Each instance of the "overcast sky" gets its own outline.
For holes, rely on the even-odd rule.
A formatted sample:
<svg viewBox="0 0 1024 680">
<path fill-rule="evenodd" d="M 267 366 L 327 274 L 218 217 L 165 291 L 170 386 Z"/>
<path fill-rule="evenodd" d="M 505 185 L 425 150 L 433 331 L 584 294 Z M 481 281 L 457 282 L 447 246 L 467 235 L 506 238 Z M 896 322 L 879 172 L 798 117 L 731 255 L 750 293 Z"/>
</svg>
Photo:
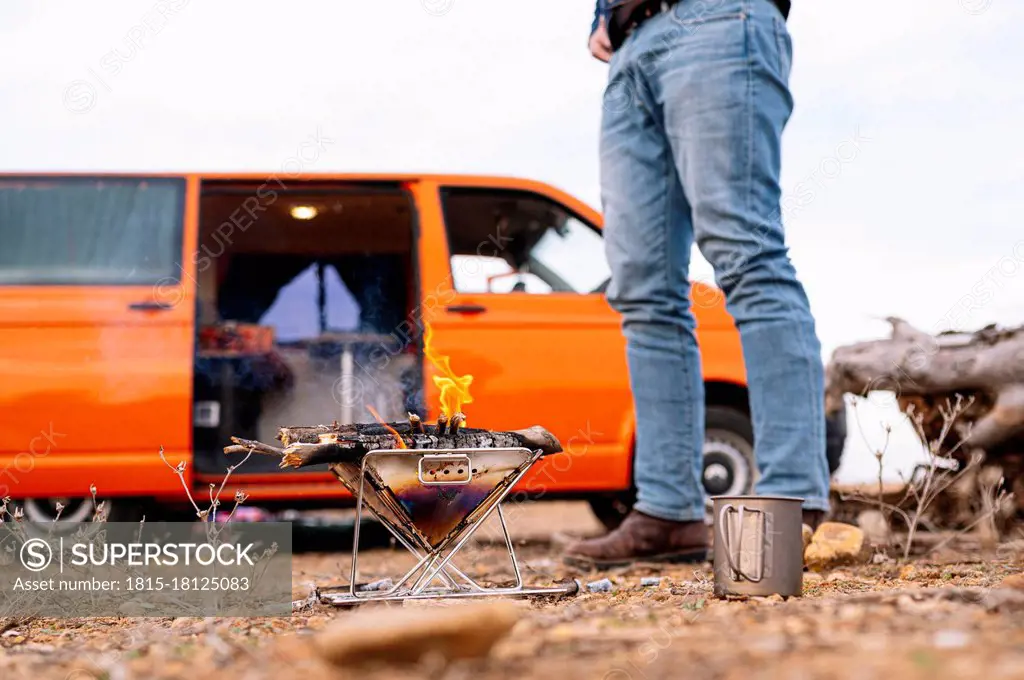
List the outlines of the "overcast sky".
<svg viewBox="0 0 1024 680">
<path fill-rule="evenodd" d="M 585 46 L 594 4 L 588 0 L 425 0 L 297 2 L 164 0 L 155 3 L 4 0 L 0 7 L 0 98 L 0 170 L 278 170 L 306 140 L 318 134 L 333 140 L 308 171 L 427 171 L 511 174 L 548 181 L 599 207 L 597 148 L 601 98 L 607 67 L 589 58 Z M 1024 322 L 1024 232 L 1018 224 L 1024 209 L 1024 41 L 1024 3 L 1012 0 L 797 0 L 789 23 L 794 42 L 793 90 L 797 106 L 784 138 L 784 215 L 793 258 L 811 298 L 826 354 L 840 344 L 885 334 L 880 317 L 897 314 L 928 330 Z M 861 416 L 867 438 L 876 438 L 891 408 Z M 850 438 L 859 467 L 844 470 L 849 477 L 860 474 L 868 447 Z M 698 261 L 693 278 L 710 280 L 710 268 Z M 893 447 L 914 448 L 904 435 Z"/>
</svg>

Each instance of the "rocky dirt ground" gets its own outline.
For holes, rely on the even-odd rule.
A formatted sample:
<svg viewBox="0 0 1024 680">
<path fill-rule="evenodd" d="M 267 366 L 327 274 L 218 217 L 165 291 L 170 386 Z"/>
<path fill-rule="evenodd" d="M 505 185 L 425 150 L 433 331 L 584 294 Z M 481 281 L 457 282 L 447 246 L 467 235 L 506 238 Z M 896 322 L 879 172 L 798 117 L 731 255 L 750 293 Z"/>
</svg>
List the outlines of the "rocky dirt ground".
<svg viewBox="0 0 1024 680">
<path fill-rule="evenodd" d="M 357 613 L 323 606 L 277 619 L 115 619 L 35 620 L 7 629 L 0 638 L 0 678 L 7 680 L 102 680 L 230 678 L 234 680 L 372 678 L 594 678 L 612 680 L 669 678 L 1010 678 L 1024 675 L 1024 591 L 999 586 L 1024 571 L 1024 541 L 1012 541 L 987 554 L 950 551 L 906 564 L 889 561 L 805 575 L 804 597 L 783 601 L 764 599 L 725 601 L 712 598 L 710 565 L 662 569 L 646 566 L 601 573 L 575 573 L 560 565 L 559 548 L 568 536 L 599 531 L 584 504 L 551 503 L 517 507 L 510 518 L 527 581 L 544 585 L 570 575 L 587 584 L 607 577 L 615 587 L 609 592 L 585 592 L 562 601 L 520 602 L 520 621 L 486 658 L 447 663 L 430 653 L 415 665 L 331 666 L 315 652 L 315 641 L 326 627 Z M 335 551 L 294 557 L 293 592 L 301 599 L 312 581 L 323 587 L 345 584 L 349 555 Z M 469 575 L 498 582 L 511 576 L 501 545 L 484 540 L 459 562 Z M 376 550 L 364 557 L 361 580 L 399 575 L 409 563 L 398 551 Z M 414 607 L 458 607 L 463 603 L 420 603 Z M 658 585 L 641 585 L 642 577 L 661 576 Z M 400 605 L 372 605 L 404 614 Z"/>
</svg>

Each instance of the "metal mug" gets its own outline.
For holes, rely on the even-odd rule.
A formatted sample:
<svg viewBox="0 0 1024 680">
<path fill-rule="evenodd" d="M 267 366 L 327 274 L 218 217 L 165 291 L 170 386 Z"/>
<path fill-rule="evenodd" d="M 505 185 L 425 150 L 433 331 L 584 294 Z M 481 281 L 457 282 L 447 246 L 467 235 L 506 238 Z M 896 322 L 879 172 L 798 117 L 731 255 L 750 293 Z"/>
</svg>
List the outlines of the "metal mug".
<svg viewBox="0 0 1024 680">
<path fill-rule="evenodd" d="M 803 557 L 802 520 L 802 498 L 770 496 L 718 496 L 712 498 L 714 518 L 714 594 L 719 597 L 730 595 L 753 596 L 766 596 L 777 594 L 785 597 L 800 596 L 802 591 Z"/>
</svg>

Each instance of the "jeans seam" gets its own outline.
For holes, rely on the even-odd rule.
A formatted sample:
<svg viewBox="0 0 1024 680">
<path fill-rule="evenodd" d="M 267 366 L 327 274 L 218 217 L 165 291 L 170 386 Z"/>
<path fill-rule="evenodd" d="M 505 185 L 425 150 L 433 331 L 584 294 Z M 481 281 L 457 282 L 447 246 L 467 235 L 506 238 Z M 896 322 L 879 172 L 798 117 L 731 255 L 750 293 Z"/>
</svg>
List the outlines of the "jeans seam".
<svg viewBox="0 0 1024 680">
<path fill-rule="evenodd" d="M 745 208 L 748 215 L 753 214 L 752 207 L 753 198 L 754 118 L 755 92 L 755 82 L 753 70 L 753 57 L 751 47 L 751 38 L 750 33 L 751 25 L 748 20 L 744 25 L 744 48 L 747 67 L 747 145 L 746 149 L 747 155 L 747 170 L 745 179 L 746 185 L 746 204 Z"/>
<path fill-rule="evenodd" d="M 674 282 L 672 275 L 672 258 L 670 254 L 671 234 L 672 184 L 676 174 L 672 171 L 674 162 L 671 142 L 668 137 L 667 125 L 663 132 L 665 145 L 663 156 L 664 162 L 662 175 L 665 179 L 664 188 L 663 229 L 663 255 L 664 259 L 663 274 L 665 278 L 665 290 L 669 291 Z M 682 347 L 681 330 L 677 324 L 674 328 L 676 339 L 676 349 Z M 688 382 L 687 367 L 683 365 L 684 379 Z M 672 461 L 678 465 L 681 461 Z M 680 460 L 685 461 L 685 455 Z"/>
</svg>

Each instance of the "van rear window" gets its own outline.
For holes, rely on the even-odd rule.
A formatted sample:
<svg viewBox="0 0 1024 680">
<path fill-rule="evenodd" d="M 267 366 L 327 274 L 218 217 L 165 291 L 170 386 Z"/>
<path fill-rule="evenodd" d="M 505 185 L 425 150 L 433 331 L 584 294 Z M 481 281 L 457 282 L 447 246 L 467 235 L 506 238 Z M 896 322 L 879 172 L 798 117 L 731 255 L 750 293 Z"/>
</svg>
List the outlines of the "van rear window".
<svg viewBox="0 0 1024 680">
<path fill-rule="evenodd" d="M 0 285 L 144 285 L 178 280 L 182 249 L 184 180 L 171 178 L 2 178 L 0 182 Z"/>
</svg>

